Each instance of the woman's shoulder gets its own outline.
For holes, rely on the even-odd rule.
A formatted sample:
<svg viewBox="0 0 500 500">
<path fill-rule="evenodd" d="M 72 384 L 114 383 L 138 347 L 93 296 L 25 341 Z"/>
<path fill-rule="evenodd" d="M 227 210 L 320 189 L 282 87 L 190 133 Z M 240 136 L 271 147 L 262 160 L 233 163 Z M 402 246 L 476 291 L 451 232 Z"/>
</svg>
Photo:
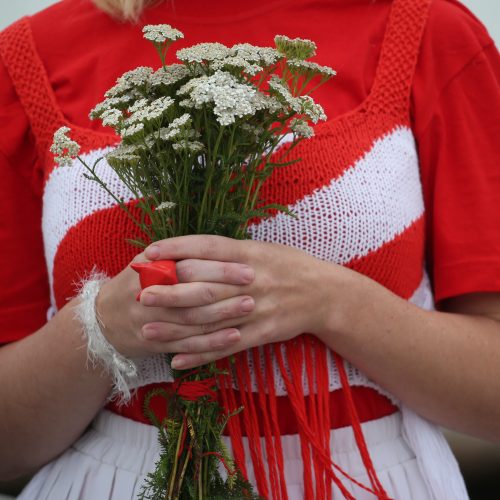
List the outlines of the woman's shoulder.
<svg viewBox="0 0 500 500">
<path fill-rule="evenodd" d="M 413 82 L 413 104 L 417 109 L 420 118 L 418 127 L 425 127 L 431 118 L 443 94 L 453 81 L 460 79 L 461 75 L 477 61 L 481 61 L 485 64 L 491 64 L 498 55 L 494 43 L 485 27 L 475 15 L 461 3 L 455 0 L 433 0 L 430 7 L 429 14 L 421 45 L 419 57 Z M 471 93 L 477 92 L 475 88 L 470 88 Z"/>
<path fill-rule="evenodd" d="M 464 5 L 456 0 L 432 0 L 423 43 L 432 46 L 433 50 L 437 56 L 454 56 L 458 59 L 467 58 L 493 43 L 492 39 L 483 23 Z"/>
</svg>

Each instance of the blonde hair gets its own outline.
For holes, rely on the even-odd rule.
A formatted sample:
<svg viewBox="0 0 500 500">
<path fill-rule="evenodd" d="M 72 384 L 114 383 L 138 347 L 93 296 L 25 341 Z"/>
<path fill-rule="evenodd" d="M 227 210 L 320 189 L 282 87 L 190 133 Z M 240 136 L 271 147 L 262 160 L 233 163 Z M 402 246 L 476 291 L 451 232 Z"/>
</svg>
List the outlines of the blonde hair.
<svg viewBox="0 0 500 500">
<path fill-rule="evenodd" d="M 144 9 L 148 5 L 159 0 L 92 0 L 95 5 L 102 10 L 116 17 L 126 20 L 136 21 Z"/>
</svg>

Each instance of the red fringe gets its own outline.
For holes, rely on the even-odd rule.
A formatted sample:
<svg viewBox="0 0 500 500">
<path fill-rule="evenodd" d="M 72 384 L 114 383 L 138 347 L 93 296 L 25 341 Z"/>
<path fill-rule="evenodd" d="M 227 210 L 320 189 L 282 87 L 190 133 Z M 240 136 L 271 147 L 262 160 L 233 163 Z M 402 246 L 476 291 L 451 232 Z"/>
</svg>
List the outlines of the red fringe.
<svg viewBox="0 0 500 500">
<path fill-rule="evenodd" d="M 256 482 L 258 491 L 261 496 L 268 498 L 269 493 L 260 439 L 259 424 L 252 395 L 252 391 L 250 373 L 248 362 L 248 357 L 246 351 L 242 351 L 239 356 L 239 360 L 235 364 L 237 379 L 245 410 L 242 412 L 248 437 L 250 452 L 254 468 Z"/>
<path fill-rule="evenodd" d="M 310 417 L 309 421 L 312 429 L 315 435 L 320 436 L 322 435 L 321 427 L 319 423 L 319 415 L 318 417 L 319 407 L 317 401 L 318 397 L 317 382 L 314 375 L 314 366 L 315 358 L 313 350 L 313 341 L 311 336 L 307 335 L 304 338 L 304 348 L 305 366 L 307 377 L 307 381 L 309 396 L 308 413 Z M 314 469 L 316 490 L 316 494 L 317 498 L 325 498 L 325 489 L 324 476 L 325 472 L 324 467 L 320 462 Z"/>
<path fill-rule="evenodd" d="M 304 432 L 317 453 L 316 458 L 323 463 L 324 468 L 347 500 L 355 500 L 336 475 L 333 469 L 334 468 L 340 471 L 346 476 L 353 480 L 354 482 L 367 491 L 371 492 L 373 491 L 359 483 L 344 472 L 335 464 L 331 460 L 330 451 L 326 452 L 318 442 L 316 437 L 309 428 L 304 412 L 303 408 L 300 408 L 300 399 L 296 393 L 294 384 L 291 381 L 284 363 L 280 347 L 278 344 L 274 344 L 274 350 L 279 367 L 286 386 L 289 398 L 295 410 L 295 415 Z"/>
<path fill-rule="evenodd" d="M 317 387 L 320 429 L 323 440 L 323 446 L 326 453 L 331 454 L 330 438 L 331 428 L 329 400 L 330 396 L 328 375 L 327 352 L 325 346 L 314 337 L 311 337 L 311 341 L 314 347 Z M 332 496 L 332 480 L 325 469 L 323 469 L 325 485 L 326 495 L 327 500 L 331 500 Z"/>
<path fill-rule="evenodd" d="M 332 353 L 338 369 L 355 439 L 370 481 L 371 488 L 357 481 L 331 460 L 328 365 L 327 360 L 327 348 L 314 337 L 303 335 L 289 342 L 263 346 L 263 356 L 259 348 L 253 348 L 252 355 L 260 407 L 257 411 L 252 393 L 251 377 L 247 352 L 240 353 L 232 366 L 227 359 L 218 364 L 232 375 L 219 375 L 218 380 L 223 407 L 227 413 L 237 410 L 233 383 L 236 379 L 244 410 L 241 414 L 249 442 L 250 455 L 253 465 L 259 496 L 276 500 L 288 499 L 284 469 L 284 460 L 277 411 L 277 404 L 272 360 L 274 355 L 283 378 L 298 425 L 303 465 L 304 498 L 308 500 L 323 499 L 331 500 L 334 484 L 346 500 L 356 500 L 336 473 L 342 476 L 358 487 L 372 494 L 379 500 L 390 500 L 378 478 L 368 451 L 342 359 L 338 354 Z M 240 417 L 240 413 L 229 419 L 228 424 L 235 462 L 247 479 L 247 475 Z M 258 410 L 261 414 L 266 454 L 264 458 L 261 440 Z M 310 397 L 307 406 L 304 395 L 304 372 L 307 378 Z M 285 365 L 282 349 L 284 345 L 289 367 Z M 265 380 L 261 370 L 262 358 L 264 362 Z"/>
<path fill-rule="evenodd" d="M 252 354 L 254 366 L 254 371 L 256 378 L 261 412 L 263 419 L 264 433 L 265 441 L 270 485 L 273 499 L 280 499 L 278 480 L 277 465 L 274 446 L 269 418 L 268 405 L 268 398 L 266 395 L 266 388 L 260 368 L 261 366 L 261 360 L 260 349 L 256 347 L 252 349 Z"/>
<path fill-rule="evenodd" d="M 345 369 L 343 360 L 341 356 L 334 352 L 334 359 L 339 373 L 347 407 L 350 414 L 355 439 L 372 486 L 377 496 L 381 500 L 389 500 L 389 497 L 385 491 L 378 478 L 371 459 L 362 430 L 358 414 L 355 405 Z"/>
<path fill-rule="evenodd" d="M 284 471 L 284 464 L 283 453 L 281 443 L 281 435 L 278 422 L 278 416 L 276 398 L 275 382 L 271 352 L 271 345 L 266 345 L 262 348 L 264 349 L 265 363 L 265 370 L 269 394 L 269 402 L 271 414 L 271 422 L 273 427 L 274 441 L 275 447 L 277 454 L 278 469 L 281 489 L 281 496 L 283 500 L 288 500 L 285 476 Z"/>
<path fill-rule="evenodd" d="M 229 431 L 233 454 L 235 462 L 245 479 L 249 480 L 246 468 L 245 453 L 243 443 L 240 419 L 240 415 L 236 414 L 229 418 L 227 426 Z M 219 375 L 218 377 L 220 392 L 222 399 L 222 404 L 227 414 L 234 413 L 237 409 L 232 381 L 231 366 L 228 358 L 219 361 L 217 365 L 219 369 L 227 372 L 227 375 Z"/>
<path fill-rule="evenodd" d="M 299 410 L 304 420 L 307 420 L 307 414 L 305 405 L 303 381 L 302 372 L 303 362 L 302 341 L 303 337 L 299 337 L 290 342 L 286 343 L 286 350 L 293 383 L 295 388 L 296 406 Z M 299 426 L 299 435 L 301 443 L 301 451 L 303 467 L 304 498 L 307 500 L 312 500 L 315 498 L 311 470 L 311 453 L 310 444 L 308 441 L 305 429 Z"/>
</svg>

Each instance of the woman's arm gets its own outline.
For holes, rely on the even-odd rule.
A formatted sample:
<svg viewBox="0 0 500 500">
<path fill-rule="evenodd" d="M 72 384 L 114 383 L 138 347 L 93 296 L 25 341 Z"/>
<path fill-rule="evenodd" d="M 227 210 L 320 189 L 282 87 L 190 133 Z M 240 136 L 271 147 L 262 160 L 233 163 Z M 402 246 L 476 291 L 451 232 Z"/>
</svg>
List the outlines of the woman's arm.
<svg viewBox="0 0 500 500">
<path fill-rule="evenodd" d="M 78 299 L 74 299 L 67 304 L 41 329 L 24 339 L 0 348 L 0 480 L 6 480 L 31 472 L 64 451 L 85 429 L 104 403 L 112 384 L 100 367 L 94 368 L 87 363 L 86 343 L 81 334 L 81 325 L 75 319 L 75 307 Z M 135 300 L 140 287 L 137 274 L 128 266 L 115 277 L 103 285 L 96 302 L 108 341 L 121 353 L 131 358 L 138 358 L 161 352 L 175 352 L 184 338 L 190 338 L 201 330 L 198 325 L 181 324 L 191 317 L 194 306 L 200 319 L 218 323 L 216 330 L 203 328 L 204 339 L 215 352 L 235 343 L 234 328 L 224 328 L 224 322 L 233 323 L 253 309 L 253 304 L 244 306 L 245 299 L 252 299 L 242 294 L 242 286 L 253 281 L 253 272 L 245 266 L 212 262 L 203 277 L 211 282 L 209 292 L 202 283 L 184 283 L 183 286 L 190 304 L 182 309 L 165 307 L 146 307 Z M 148 337 L 144 324 L 156 324 L 174 333 L 176 338 L 168 343 Z M 179 264 L 179 275 L 183 281 L 189 281 L 188 273 L 183 273 Z M 136 262 L 145 260 L 142 254 L 134 258 Z"/>
<path fill-rule="evenodd" d="M 220 237 L 190 236 L 157 242 L 145 252 L 148 258 L 197 259 L 237 262 L 249 265 L 255 272 L 255 281 L 244 291 L 255 299 L 255 310 L 238 323 L 232 323 L 240 330 L 241 340 L 229 348 L 214 352 L 207 345 L 203 351 L 203 337 L 192 337 L 192 344 L 173 359 L 177 366 L 186 369 L 261 344 L 292 338 L 302 332 L 314 333 L 326 344 L 362 370 L 372 379 L 421 414 L 443 425 L 487 438 L 500 441 L 500 294 L 486 294 L 480 298 L 463 298 L 448 302 L 451 312 L 424 310 L 399 297 L 373 280 L 347 268 L 319 260 L 291 247 L 251 241 L 238 241 Z M 151 288 L 143 293 L 144 298 L 150 293 L 156 294 L 157 303 L 169 303 L 171 291 Z M 158 338 L 166 339 L 169 334 L 158 329 Z M 196 345 L 197 353 L 190 347 Z"/>
<path fill-rule="evenodd" d="M 110 389 L 110 380 L 101 374 L 101 368 L 92 369 L 86 366 L 87 352 L 79 331 L 80 327 L 74 318 L 75 299 L 69 303 L 48 323 L 38 331 L 24 339 L 0 348 L 0 433 L 0 480 L 8 480 L 27 473 L 53 458 L 70 445 L 80 435 L 103 404 Z"/>
<path fill-rule="evenodd" d="M 435 422 L 470 434 L 493 440 L 500 440 L 500 293 L 482 294 L 458 297 L 443 304 L 449 311 L 426 311 L 400 298 L 377 283 L 353 271 L 338 273 L 336 269 L 325 269 L 325 280 L 336 284 L 326 291 L 326 298 L 333 304 L 323 332 L 319 336 L 323 341 L 365 372 L 368 376 L 401 399 L 404 403 Z"/>
</svg>

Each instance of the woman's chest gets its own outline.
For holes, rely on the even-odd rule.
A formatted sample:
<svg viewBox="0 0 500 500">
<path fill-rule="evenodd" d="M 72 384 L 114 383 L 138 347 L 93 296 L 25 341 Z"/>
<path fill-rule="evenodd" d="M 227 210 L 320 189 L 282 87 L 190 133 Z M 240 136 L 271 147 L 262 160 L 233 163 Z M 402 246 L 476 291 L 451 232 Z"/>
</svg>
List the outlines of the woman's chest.
<svg viewBox="0 0 500 500">
<path fill-rule="evenodd" d="M 395 127 L 379 134 L 372 127 L 364 126 L 336 130 L 325 125 L 313 139 L 303 142 L 290 153 L 289 160 L 301 160 L 274 171 L 261 191 L 264 201 L 285 205 L 294 213 L 294 217 L 280 213 L 271 213 L 269 217 L 252 223 L 248 229 L 253 239 L 297 247 L 320 259 L 347 266 L 371 277 L 401 296 L 409 296 L 418 285 L 422 275 L 424 238 L 423 216 L 424 210 L 417 155 L 412 133 L 406 126 Z M 97 183 L 84 177 L 84 168 L 76 161 L 72 167 L 57 167 L 48 175 L 44 191 L 43 230 L 46 257 L 54 303 L 59 308 L 75 293 L 79 283 L 94 267 L 114 276 L 128 264 L 139 250 L 127 241 L 139 237 L 141 233 L 112 197 Z M 120 181 L 104 159 L 97 166 L 98 175 L 118 198 L 130 205 L 134 196 Z M 83 156 L 90 165 L 107 151 L 98 149 Z"/>
</svg>

